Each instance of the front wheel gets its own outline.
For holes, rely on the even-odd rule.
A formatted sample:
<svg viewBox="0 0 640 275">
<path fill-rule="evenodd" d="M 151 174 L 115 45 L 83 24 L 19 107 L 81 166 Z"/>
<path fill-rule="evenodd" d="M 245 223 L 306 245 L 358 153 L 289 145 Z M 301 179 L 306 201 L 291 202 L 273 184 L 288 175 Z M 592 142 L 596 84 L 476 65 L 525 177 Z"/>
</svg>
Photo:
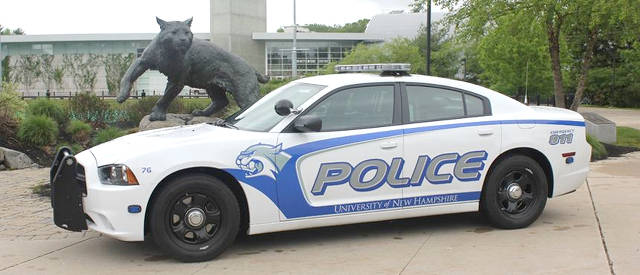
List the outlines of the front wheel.
<svg viewBox="0 0 640 275">
<path fill-rule="evenodd" d="M 545 206 L 548 192 L 547 179 L 543 169 L 536 161 L 529 157 L 522 155 L 511 155 L 501 160 L 495 167 L 489 176 L 483 188 L 480 204 L 481 211 L 495 227 L 507 229 L 523 228 L 534 222 L 542 212 Z"/>
<path fill-rule="evenodd" d="M 234 194 L 225 184 L 216 178 L 203 174 L 194 174 L 176 178 L 167 183 L 154 200 L 152 205 L 150 218 L 151 234 L 155 243 L 168 254 L 181 261 L 188 262 L 195 262 L 213 259 L 224 251 L 234 240 L 239 230 L 240 220 L 240 209 Z"/>
</svg>

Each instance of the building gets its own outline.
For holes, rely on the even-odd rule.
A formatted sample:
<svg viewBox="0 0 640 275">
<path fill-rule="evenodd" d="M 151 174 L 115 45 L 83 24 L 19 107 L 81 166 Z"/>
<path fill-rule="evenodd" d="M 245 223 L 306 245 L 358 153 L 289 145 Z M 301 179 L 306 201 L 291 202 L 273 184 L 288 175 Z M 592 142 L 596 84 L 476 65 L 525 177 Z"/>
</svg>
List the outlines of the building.
<svg viewBox="0 0 640 275">
<path fill-rule="evenodd" d="M 140 56 L 145 48 L 156 34 L 150 33 L 143 34 L 76 34 L 54 35 L 10 35 L 1 37 L 1 45 L 0 60 L 9 57 L 9 64 L 14 74 L 25 56 L 32 56 L 53 55 L 53 60 L 52 66 L 63 67 L 65 57 L 80 55 L 84 57 L 84 61 L 92 57 L 103 57 L 110 54 L 116 54 Z M 76 80 L 69 70 L 64 75 L 61 85 L 53 84 L 43 80 L 35 81 L 31 87 L 27 87 L 23 84 L 19 88 L 22 93 L 27 96 L 44 95 L 46 90 L 50 90 L 59 94 L 66 94 L 75 93 L 78 89 L 74 83 Z M 166 77 L 159 72 L 150 70 L 146 72 L 136 81 L 134 89 L 140 92 L 144 91 L 148 94 L 162 94 L 167 81 Z M 98 94 L 109 94 L 107 85 L 104 63 L 98 60 L 93 69 L 96 73 L 96 79 L 94 89 Z M 209 39 L 209 33 L 199 33 L 194 36 L 203 39 Z"/>
<path fill-rule="evenodd" d="M 426 13 L 404 13 L 395 11 L 387 14 L 380 14 L 372 17 L 365 31 L 366 34 L 378 36 L 387 41 L 398 37 L 402 37 L 412 39 L 417 36 L 422 27 L 426 25 L 427 17 Z M 445 15 L 442 13 L 432 12 L 432 22 L 439 21 Z"/>
<path fill-rule="evenodd" d="M 355 45 L 362 43 L 368 44 L 379 43 L 392 40 L 399 37 L 412 39 L 417 36 L 422 26 L 426 24 L 426 13 L 411 13 L 391 12 L 393 13 L 376 15 L 370 21 L 364 33 L 314 33 L 305 28 L 298 29 L 297 38 L 297 72 L 302 75 L 311 75 L 318 74 L 328 63 L 338 61 L 345 57 Z M 285 32 L 273 33 L 259 32 L 252 35 L 253 41 L 263 41 L 265 49 L 265 68 L 268 75 L 275 78 L 289 78 L 292 73 L 292 48 L 293 32 L 292 27 L 284 27 Z M 441 19 L 443 14 L 437 13 L 432 13 L 433 21 Z"/>
<path fill-rule="evenodd" d="M 242 57 L 258 71 L 277 79 L 290 77 L 292 73 L 292 47 L 293 31 L 287 28 L 288 32 L 274 33 L 266 33 L 266 0 L 210 0 L 211 14 L 211 34 L 204 33 L 194 34 L 199 38 L 209 40 L 219 46 Z M 364 33 L 315 33 L 303 28 L 298 28 L 297 39 L 297 70 L 300 75 L 314 75 L 323 70 L 328 63 L 340 61 L 358 44 L 363 43 L 368 44 L 379 43 L 399 37 L 414 38 L 422 25 L 426 22 L 426 14 L 395 13 L 378 15 L 372 18 Z M 0 60 L 9 57 L 11 69 L 15 70 L 27 56 L 54 55 L 54 65 L 64 65 L 64 59 L 71 55 L 83 55 L 85 60 L 111 54 L 132 54 L 139 56 L 155 35 L 150 34 L 81 34 L 1 36 L 0 41 Z M 59 94 L 72 93 L 79 91 L 76 78 L 67 72 L 60 86 L 41 77 L 30 84 L 23 83 L 18 89 L 26 95 L 43 95 L 46 90 L 51 90 Z M 165 90 L 166 77 L 157 71 L 148 71 L 137 80 L 134 89 L 137 93 L 160 94 Z M 96 77 L 94 89 L 98 94 L 109 94 L 104 64 L 99 63 L 96 69 Z M 443 16 L 434 14 L 434 21 Z M 182 93 L 186 93 L 191 89 L 186 86 Z"/>
<path fill-rule="evenodd" d="M 361 33 L 317 33 L 307 32 L 307 33 L 297 33 L 297 72 L 302 75 L 314 75 L 320 73 L 329 62 L 339 61 L 347 55 L 356 44 L 363 43 L 376 43 L 385 41 L 378 36 Z M 267 74 L 274 78 L 286 78 L 291 77 L 292 71 L 292 45 L 293 33 L 282 32 L 280 33 L 253 33 L 253 40 L 263 42 L 266 54 L 264 58 L 264 62 Z"/>
</svg>

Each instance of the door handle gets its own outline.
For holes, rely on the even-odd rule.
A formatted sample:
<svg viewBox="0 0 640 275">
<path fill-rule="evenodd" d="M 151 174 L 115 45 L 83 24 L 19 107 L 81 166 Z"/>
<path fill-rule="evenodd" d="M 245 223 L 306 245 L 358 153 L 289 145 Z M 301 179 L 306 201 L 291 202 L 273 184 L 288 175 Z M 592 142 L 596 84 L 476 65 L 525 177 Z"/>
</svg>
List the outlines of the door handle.
<svg viewBox="0 0 640 275">
<path fill-rule="evenodd" d="M 479 136 L 488 136 L 493 135 L 494 132 L 493 129 L 487 128 L 483 128 L 485 129 L 478 129 L 477 132 Z"/>
<path fill-rule="evenodd" d="M 391 141 L 387 142 L 384 142 L 380 144 L 380 148 L 385 149 L 392 149 L 397 147 L 398 146 L 397 142 Z"/>
</svg>

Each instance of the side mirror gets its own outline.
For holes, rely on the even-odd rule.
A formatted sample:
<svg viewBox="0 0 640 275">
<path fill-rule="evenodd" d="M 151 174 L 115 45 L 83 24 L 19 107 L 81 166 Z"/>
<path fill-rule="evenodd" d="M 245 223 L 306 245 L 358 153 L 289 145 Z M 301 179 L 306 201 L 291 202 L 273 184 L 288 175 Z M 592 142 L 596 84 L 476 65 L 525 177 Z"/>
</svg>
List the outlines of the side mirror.
<svg viewBox="0 0 640 275">
<path fill-rule="evenodd" d="M 304 115 L 304 116 L 299 117 L 295 120 L 294 124 L 294 128 L 299 131 L 302 132 L 317 132 L 321 130 L 322 128 L 322 120 L 319 118 L 315 116 L 308 115 Z"/>
<path fill-rule="evenodd" d="M 293 105 L 294 104 L 290 101 L 286 99 L 282 99 L 276 103 L 274 107 L 277 114 L 281 116 L 288 116 L 291 112 L 292 114 Z"/>
</svg>

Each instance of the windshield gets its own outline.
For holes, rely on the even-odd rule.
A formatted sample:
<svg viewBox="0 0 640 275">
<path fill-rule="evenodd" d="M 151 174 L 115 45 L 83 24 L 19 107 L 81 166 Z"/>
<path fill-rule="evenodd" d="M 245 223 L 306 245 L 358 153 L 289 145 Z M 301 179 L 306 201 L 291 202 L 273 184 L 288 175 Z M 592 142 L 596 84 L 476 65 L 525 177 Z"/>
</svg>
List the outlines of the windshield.
<svg viewBox="0 0 640 275">
<path fill-rule="evenodd" d="M 274 108 L 275 103 L 283 99 L 289 100 L 293 103 L 294 109 L 299 107 L 303 103 L 318 92 L 327 87 L 326 86 L 301 83 L 295 83 L 278 89 L 272 92 L 245 110 L 242 110 L 226 119 L 226 121 L 230 124 L 242 130 L 266 132 L 272 128 L 284 118 L 276 113 Z"/>
</svg>

